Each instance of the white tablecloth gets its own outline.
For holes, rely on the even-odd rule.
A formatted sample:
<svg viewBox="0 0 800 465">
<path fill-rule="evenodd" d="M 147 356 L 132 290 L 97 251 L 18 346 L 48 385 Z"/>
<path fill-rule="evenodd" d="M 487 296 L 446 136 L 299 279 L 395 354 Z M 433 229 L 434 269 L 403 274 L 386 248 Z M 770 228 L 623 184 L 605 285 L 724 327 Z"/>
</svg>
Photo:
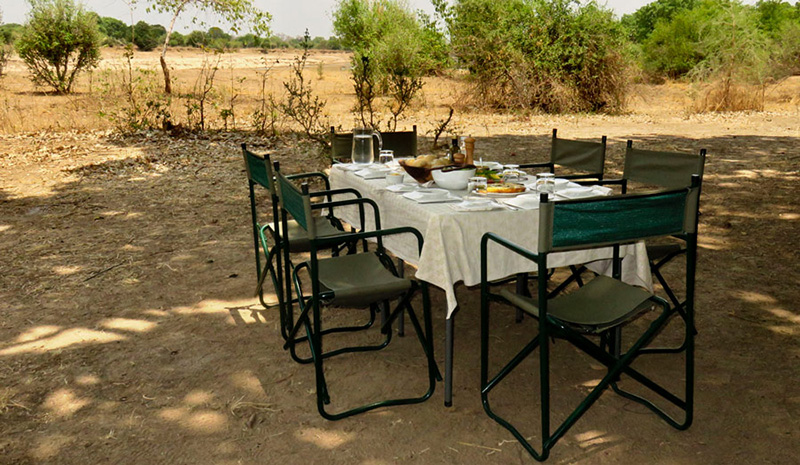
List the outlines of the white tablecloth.
<svg viewBox="0 0 800 465">
<path fill-rule="evenodd" d="M 419 230 L 424 238 L 423 252 L 419 255 L 416 238 L 408 234 L 385 239 L 384 246 L 398 257 L 417 267 L 416 278 L 444 289 L 447 301 L 447 318 L 451 317 L 458 304 L 454 288 L 459 281 L 468 286 L 480 285 L 480 239 L 487 232 L 493 232 L 534 252 L 537 248 L 539 210 L 500 210 L 477 212 L 457 212 L 447 203 L 420 204 L 388 190 L 384 179 L 364 180 L 340 165 L 334 165 L 330 172 L 331 189 L 348 187 L 357 189 L 363 196 L 374 200 L 380 206 L 381 229 L 410 226 Z M 550 254 L 547 266 L 553 268 L 576 264 L 584 264 L 597 273 L 610 274 L 612 249 L 608 248 Z M 652 279 L 644 242 L 623 247 L 622 280 L 652 290 Z M 499 279 L 518 273 L 536 271 L 536 264 L 494 244 L 489 244 L 489 280 Z M 336 208 L 336 216 L 351 224 L 360 227 L 357 208 Z M 368 229 L 374 229 L 374 223 L 370 214 L 366 225 Z M 466 194 L 454 190 L 455 194 Z"/>
</svg>

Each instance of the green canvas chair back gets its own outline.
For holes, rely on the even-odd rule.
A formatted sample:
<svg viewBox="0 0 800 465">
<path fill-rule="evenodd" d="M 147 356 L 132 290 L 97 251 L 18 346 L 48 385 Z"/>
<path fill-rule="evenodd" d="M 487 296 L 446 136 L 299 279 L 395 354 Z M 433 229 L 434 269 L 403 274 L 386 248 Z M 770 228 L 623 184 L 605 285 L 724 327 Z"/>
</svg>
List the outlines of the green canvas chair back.
<svg viewBox="0 0 800 465">
<path fill-rule="evenodd" d="M 543 198 L 544 202 L 540 206 L 540 223 L 539 252 L 565 251 L 578 248 L 596 247 L 657 237 L 690 233 L 696 230 L 696 197 L 690 191 L 681 190 L 653 194 L 625 195 L 606 197 L 580 202 L 548 202 Z"/>
<path fill-rule="evenodd" d="M 278 190 L 277 190 L 281 208 L 291 216 L 302 229 L 306 231 L 309 241 L 316 238 L 316 226 L 313 218 L 307 184 L 303 184 L 302 191 L 289 179 L 278 170 L 276 174 Z"/>
<path fill-rule="evenodd" d="M 270 190 L 272 189 L 273 184 L 269 175 L 270 168 L 268 166 L 270 162 L 270 158 L 268 154 L 264 155 L 258 155 L 247 149 L 246 143 L 241 145 L 247 174 L 250 182 L 261 185 L 263 187 Z"/>
<path fill-rule="evenodd" d="M 380 133 L 383 141 L 383 149 L 392 150 L 395 157 L 416 157 L 417 153 L 417 127 L 415 124 L 411 131 L 389 131 Z M 331 156 L 333 161 L 341 161 L 350 159 L 352 152 L 352 132 L 346 133 L 337 133 L 332 125 L 330 131 Z M 377 138 L 373 138 L 375 158 L 377 159 L 379 148 Z"/>
<path fill-rule="evenodd" d="M 411 131 L 403 131 L 381 132 L 383 143 L 383 149 L 388 150 L 392 150 L 395 157 L 417 157 L 417 127 L 415 124 Z"/>
<path fill-rule="evenodd" d="M 627 143 L 623 179 L 649 185 L 659 186 L 669 189 L 688 187 L 691 183 L 692 175 L 698 175 L 702 182 L 706 155 L 706 150 L 702 149 L 699 154 L 634 149 L 630 139 Z"/>
<path fill-rule="evenodd" d="M 606 136 L 602 136 L 601 142 L 592 142 L 557 138 L 557 129 L 553 129 L 552 135 L 551 152 L 551 164 L 567 167 L 571 169 L 599 179 L 603 177 L 607 140 Z"/>
</svg>

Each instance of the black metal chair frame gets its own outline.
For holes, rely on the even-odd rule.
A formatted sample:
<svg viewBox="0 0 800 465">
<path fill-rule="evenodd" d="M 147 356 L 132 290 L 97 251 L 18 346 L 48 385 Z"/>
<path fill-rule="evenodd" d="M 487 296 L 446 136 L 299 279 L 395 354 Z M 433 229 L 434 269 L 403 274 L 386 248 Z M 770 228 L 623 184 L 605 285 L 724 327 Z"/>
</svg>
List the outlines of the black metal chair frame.
<svg viewBox="0 0 800 465">
<path fill-rule="evenodd" d="M 282 224 L 278 198 L 269 154 L 259 155 L 249 150 L 245 144 L 241 144 L 248 178 L 250 207 L 257 277 L 256 293 L 262 306 L 266 309 L 278 308 L 281 335 L 285 341 L 289 340 L 292 317 L 292 304 L 297 302 L 286 289 L 283 268 L 284 262 L 291 267 L 291 253 L 289 239 L 282 231 L 288 231 L 287 226 Z M 350 195 L 361 199 L 361 194 L 355 189 L 348 188 L 332 190 L 326 174 L 318 172 L 293 174 L 286 177 L 296 180 L 320 179 L 324 184 L 325 190 L 311 192 L 311 197 L 324 197 L 330 205 L 336 195 Z M 270 192 L 272 215 L 272 221 L 262 225 L 258 220 L 258 207 L 255 194 L 255 185 L 260 185 Z M 336 236 L 330 248 L 332 254 L 336 255 L 346 246 L 351 253 L 354 243 L 342 236 Z M 278 299 L 277 303 L 266 302 L 263 287 L 267 276 L 269 276 Z M 353 327 L 335 328 L 339 332 L 360 330 L 373 326 L 375 319 L 375 314 L 371 312 L 369 321 L 362 325 Z M 342 223 L 334 216 L 334 207 L 330 206 L 325 216 L 332 224 L 345 233 Z M 289 353 L 297 363 L 312 363 L 311 357 L 300 357 L 292 346 Z M 364 210 L 360 209 L 361 227 L 363 231 L 365 221 Z M 251 165 L 250 161 L 263 164 L 263 172 L 260 165 Z M 365 251 L 368 246 L 364 240 L 363 245 Z M 264 253 L 264 266 L 260 263 Z"/>
<path fill-rule="evenodd" d="M 411 288 L 401 296 L 395 307 L 379 328 L 385 339 L 380 344 L 339 348 L 328 352 L 323 351 L 323 336 L 347 330 L 367 329 L 367 326 L 347 328 L 322 329 L 321 305 L 325 302 L 335 299 L 335 292 L 320 289 L 318 266 L 319 262 L 318 251 L 334 245 L 336 239 L 315 237 L 309 233 L 311 247 L 309 260 L 294 267 L 285 259 L 286 293 L 291 293 L 291 281 L 294 285 L 300 312 L 296 321 L 289 321 L 291 328 L 283 348 L 291 349 L 299 342 L 308 341 L 312 360 L 315 366 L 317 405 L 319 413 L 328 420 L 337 420 L 382 407 L 420 403 L 431 397 L 437 380 L 442 380 L 434 359 L 432 323 L 430 312 L 430 301 L 427 282 L 412 280 Z M 323 365 L 325 359 L 347 353 L 378 351 L 388 346 L 392 338 L 391 324 L 403 311 L 407 312 L 428 361 L 429 389 L 421 396 L 417 397 L 386 400 L 372 403 L 336 413 L 326 411 L 330 398 Z M 399 275 L 383 246 L 383 238 L 390 235 L 411 234 L 416 237 L 420 253 L 424 241 L 418 230 L 408 227 L 380 230 L 380 214 L 377 204 L 369 198 L 359 198 L 314 204 L 309 203 L 308 185 L 304 183 L 301 187 L 305 203 L 305 217 L 310 218 L 313 210 L 351 205 L 369 206 L 373 209 L 376 231 L 354 232 L 346 235 L 349 241 L 365 241 L 372 238 L 377 240 L 377 250 L 369 253 L 375 253 L 385 268 L 395 276 Z M 281 193 L 281 220 L 285 224 L 290 216 L 295 217 L 302 214 L 296 207 L 287 206 Z M 424 330 L 410 302 L 418 291 L 422 297 Z M 311 296 L 304 295 L 300 274 L 304 271 L 308 274 L 311 285 Z M 380 305 L 388 305 L 388 300 L 369 304 L 372 320 Z M 296 336 L 301 329 L 305 329 L 306 337 Z M 279 174 L 279 167 L 276 162 L 275 170 Z M 290 188 L 285 182 L 282 188 Z M 289 253 L 284 249 L 284 256 Z"/>
<path fill-rule="evenodd" d="M 692 188 L 665 192 L 569 201 L 553 205 L 543 195 L 540 207 L 540 235 L 538 253 L 534 253 L 493 233 L 484 234 L 481 244 L 481 394 L 484 409 L 489 416 L 512 433 L 531 456 L 538 461 L 546 461 L 552 448 L 602 394 L 609 387 L 622 396 L 642 404 L 654 412 L 671 426 L 680 430 L 688 429 L 693 420 L 694 352 L 694 304 L 697 237 L 697 201 L 699 197 L 699 178 L 695 177 Z M 685 354 L 685 381 L 682 399 L 630 365 L 641 355 L 657 353 L 675 353 L 673 349 L 650 347 L 654 339 L 664 328 L 678 309 L 662 298 L 652 294 L 620 321 L 610 321 L 591 326 L 577 326 L 550 313 L 550 302 L 562 297 L 550 298 L 547 288 L 547 257 L 550 252 L 589 247 L 613 245 L 614 249 L 614 278 L 620 278 L 619 244 L 644 238 L 675 235 L 686 241 L 687 265 L 686 273 L 687 299 L 683 306 L 685 342 L 680 351 Z M 489 374 L 490 302 L 513 303 L 505 296 L 492 292 L 487 277 L 488 246 L 491 242 L 537 263 L 539 273 L 537 306 L 538 334 L 490 379 Z M 629 202 L 657 196 L 672 196 L 666 199 L 682 199 L 681 211 L 673 214 L 672 220 L 680 219 L 682 225 L 678 230 L 670 224 L 634 237 L 621 233 L 615 237 L 603 233 L 611 242 L 598 243 L 563 240 L 556 246 L 553 238 L 559 234 L 553 227 L 554 210 L 558 208 L 570 208 L 570 204 L 597 205 L 601 202 L 618 202 L 621 209 Z M 553 430 L 550 423 L 549 338 L 565 339 L 606 367 L 607 371 L 602 379 L 564 421 Z M 515 426 L 492 410 L 489 399 L 490 392 L 512 372 L 523 360 L 539 348 L 541 429 L 542 435 L 538 451 Z M 657 317 L 623 354 L 621 350 L 621 327 L 647 307 L 661 309 Z M 619 379 L 624 375 L 637 382 L 651 392 L 684 412 L 683 420 L 676 420 L 652 401 L 619 387 Z M 599 344 L 588 338 L 587 334 L 600 335 Z"/>
</svg>

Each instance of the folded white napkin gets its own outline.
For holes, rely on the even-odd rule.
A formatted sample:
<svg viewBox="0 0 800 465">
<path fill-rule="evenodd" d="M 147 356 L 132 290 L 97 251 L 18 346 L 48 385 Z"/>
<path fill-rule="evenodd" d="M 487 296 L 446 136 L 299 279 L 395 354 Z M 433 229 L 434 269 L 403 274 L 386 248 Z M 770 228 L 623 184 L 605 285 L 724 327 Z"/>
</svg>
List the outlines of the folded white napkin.
<svg viewBox="0 0 800 465">
<path fill-rule="evenodd" d="M 420 189 L 422 190 L 417 190 L 403 194 L 404 197 L 419 203 L 432 203 L 456 201 L 460 201 L 461 197 L 452 194 L 446 190 L 442 189 Z"/>
<path fill-rule="evenodd" d="M 418 187 L 418 183 L 402 183 L 400 184 L 395 184 L 386 186 L 385 189 L 389 191 L 397 193 L 408 192 L 415 191 Z"/>
<path fill-rule="evenodd" d="M 611 191 L 611 189 L 603 186 L 580 186 L 578 187 L 572 187 L 557 191 L 557 196 L 560 197 L 570 199 L 576 199 L 608 195 Z"/>
<path fill-rule="evenodd" d="M 528 210 L 539 209 L 539 198 L 540 194 L 536 193 L 534 194 L 525 194 L 510 198 L 498 199 L 498 201 L 503 203 L 517 208 Z"/>
<path fill-rule="evenodd" d="M 475 200 L 469 199 L 471 200 L 463 200 L 462 202 L 455 204 L 449 206 L 456 211 L 465 212 L 469 212 L 488 211 L 502 208 L 503 207 L 489 199 L 479 199 Z"/>
<path fill-rule="evenodd" d="M 391 170 L 387 168 L 384 167 L 380 168 L 368 168 L 355 171 L 356 176 L 366 179 L 378 179 L 385 178 L 390 171 Z"/>
</svg>

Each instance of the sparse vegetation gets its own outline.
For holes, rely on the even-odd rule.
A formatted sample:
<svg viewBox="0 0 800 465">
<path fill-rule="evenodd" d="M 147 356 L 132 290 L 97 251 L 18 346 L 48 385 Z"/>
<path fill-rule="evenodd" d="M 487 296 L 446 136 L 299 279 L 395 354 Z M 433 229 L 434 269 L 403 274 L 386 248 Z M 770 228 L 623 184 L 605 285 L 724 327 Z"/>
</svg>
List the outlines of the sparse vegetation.
<svg viewBox="0 0 800 465">
<path fill-rule="evenodd" d="M 100 37 L 95 17 L 71 0 L 32 0 L 29 19 L 21 36 L 16 43 L 17 52 L 28 68 L 37 84 L 48 86 L 58 93 L 68 93 L 72 91 L 72 87 L 78 74 L 96 67 L 100 59 Z"/>
</svg>

